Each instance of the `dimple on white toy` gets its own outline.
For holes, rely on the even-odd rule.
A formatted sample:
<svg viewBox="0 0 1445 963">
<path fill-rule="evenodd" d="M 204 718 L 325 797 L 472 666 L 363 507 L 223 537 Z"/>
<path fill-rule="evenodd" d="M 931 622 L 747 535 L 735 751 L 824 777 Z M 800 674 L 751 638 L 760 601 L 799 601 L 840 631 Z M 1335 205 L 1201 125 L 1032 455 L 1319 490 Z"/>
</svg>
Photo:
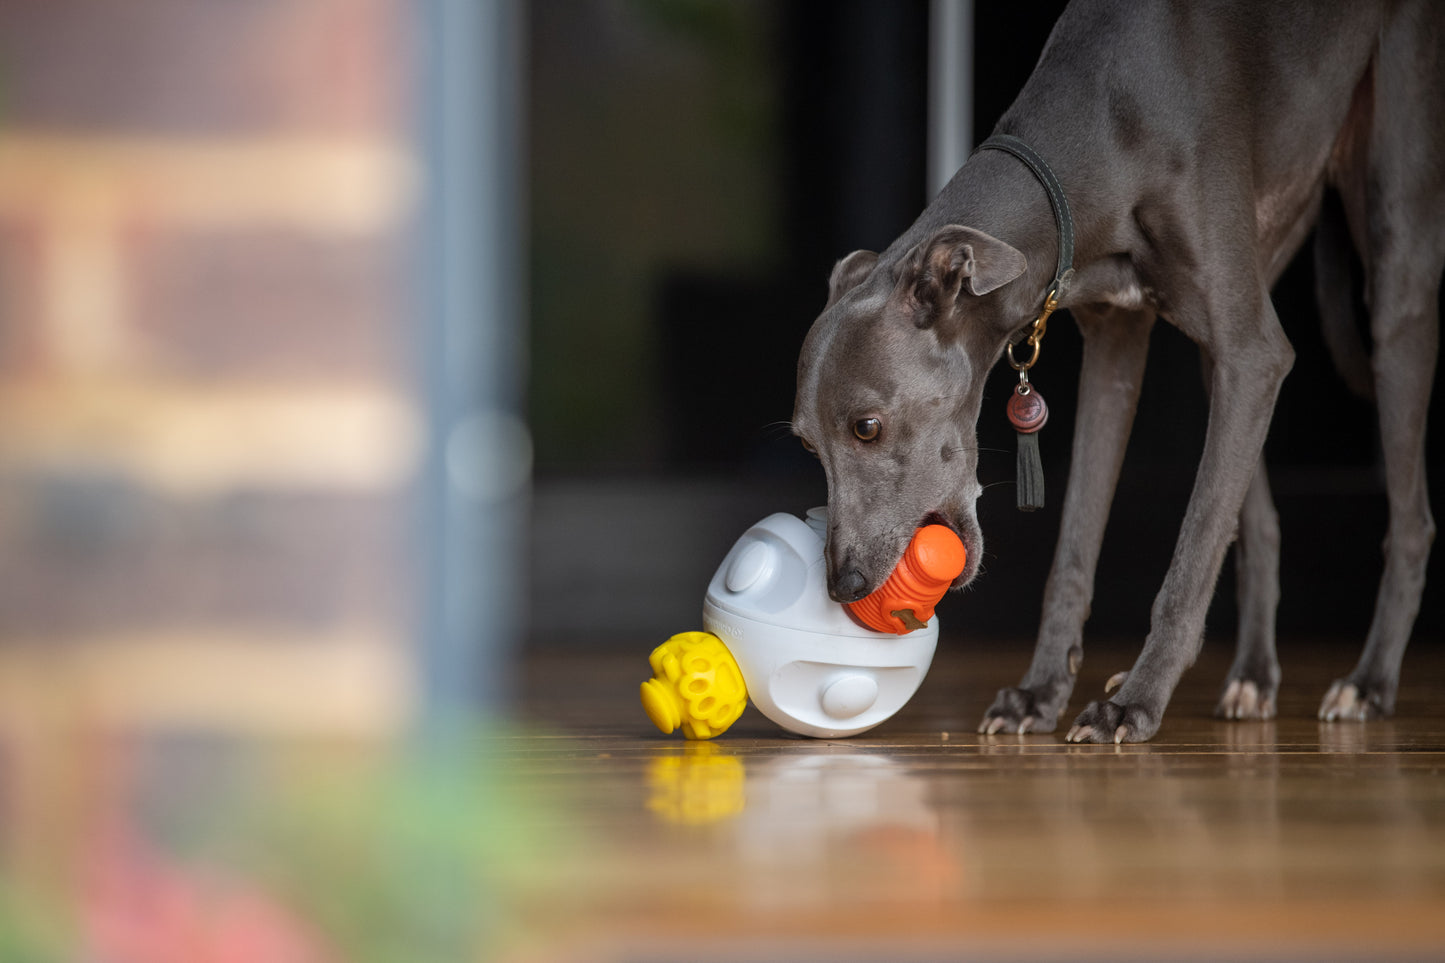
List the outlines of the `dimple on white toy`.
<svg viewBox="0 0 1445 963">
<path fill-rule="evenodd" d="M 787 513 L 775 513 L 749 528 L 729 551 L 708 586 L 703 609 L 704 632 L 681 633 L 656 648 L 649 658 L 655 676 L 642 684 L 640 697 L 649 716 L 664 734 L 680 728 L 688 739 L 705 739 L 720 734 L 740 716 L 749 697 L 771 721 L 794 733 L 821 738 L 846 737 L 869 730 L 895 714 L 917 690 L 931 663 L 939 632 L 934 607 L 965 566 L 965 547 L 951 529 L 937 524 L 919 528 L 894 572 L 875 593 L 846 605 L 831 601 L 826 590 L 824 557 L 826 509 L 814 508 L 805 521 Z"/>
</svg>

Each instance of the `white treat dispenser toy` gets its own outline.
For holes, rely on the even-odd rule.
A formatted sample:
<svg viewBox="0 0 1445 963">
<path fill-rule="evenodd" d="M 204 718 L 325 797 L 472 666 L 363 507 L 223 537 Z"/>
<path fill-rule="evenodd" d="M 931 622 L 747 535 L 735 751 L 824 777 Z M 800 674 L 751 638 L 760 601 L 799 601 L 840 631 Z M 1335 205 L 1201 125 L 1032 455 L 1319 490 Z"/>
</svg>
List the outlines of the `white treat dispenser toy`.
<svg viewBox="0 0 1445 963">
<path fill-rule="evenodd" d="M 825 582 L 826 509 L 814 508 L 805 521 L 787 513 L 772 514 L 748 529 L 729 551 L 708 586 L 703 609 L 704 632 L 681 633 L 656 648 L 649 658 L 655 676 L 642 684 L 642 702 L 651 720 L 666 734 L 680 727 L 689 739 L 706 739 L 721 733 L 739 717 L 749 697 L 770 720 L 795 733 L 824 739 L 851 736 L 872 728 L 895 714 L 917 690 L 931 663 L 939 630 L 933 607 L 964 568 L 966 557 L 959 537 L 946 526 L 931 525 L 918 529 L 898 566 L 877 591 L 847 606 L 830 600 Z"/>
</svg>

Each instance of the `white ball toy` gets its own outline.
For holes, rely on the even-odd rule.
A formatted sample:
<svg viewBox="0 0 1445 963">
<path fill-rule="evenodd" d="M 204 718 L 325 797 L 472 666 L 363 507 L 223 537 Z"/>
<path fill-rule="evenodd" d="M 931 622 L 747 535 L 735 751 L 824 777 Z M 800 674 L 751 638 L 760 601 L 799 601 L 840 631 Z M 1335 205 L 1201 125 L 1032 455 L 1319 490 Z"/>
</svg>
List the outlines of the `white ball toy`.
<svg viewBox="0 0 1445 963">
<path fill-rule="evenodd" d="M 918 689 L 931 663 L 939 634 L 936 616 L 920 628 L 902 635 L 872 631 L 853 618 L 844 606 L 831 600 L 826 589 L 823 553 L 826 529 L 826 509 L 814 508 L 806 522 L 789 513 L 772 514 L 747 530 L 725 557 L 708 586 L 703 609 L 703 628 L 722 640 L 739 665 L 751 699 L 770 720 L 795 733 L 822 738 L 849 737 L 873 728 L 899 711 Z"/>
</svg>

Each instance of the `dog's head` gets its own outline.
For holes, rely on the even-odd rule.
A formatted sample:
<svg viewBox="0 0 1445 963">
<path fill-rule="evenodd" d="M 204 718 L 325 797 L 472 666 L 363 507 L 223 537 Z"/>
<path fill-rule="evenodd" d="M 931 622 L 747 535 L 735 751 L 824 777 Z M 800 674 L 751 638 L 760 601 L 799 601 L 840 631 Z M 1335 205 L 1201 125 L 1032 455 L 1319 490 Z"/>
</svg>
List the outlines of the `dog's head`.
<svg viewBox="0 0 1445 963">
<path fill-rule="evenodd" d="M 986 376 L 1028 306 L 1007 291 L 1028 266 L 1022 252 L 976 229 L 947 225 L 888 264 L 871 252 L 857 251 L 839 262 L 831 275 L 828 304 L 807 335 L 799 360 L 793 430 L 821 461 L 828 480 L 829 528 L 826 553 L 829 592 L 837 601 L 851 601 L 872 592 L 888 577 L 919 524 L 945 523 L 963 538 L 968 564 L 955 586 L 969 583 L 978 572 L 983 542 L 974 506 L 978 496 L 976 426 Z"/>
</svg>

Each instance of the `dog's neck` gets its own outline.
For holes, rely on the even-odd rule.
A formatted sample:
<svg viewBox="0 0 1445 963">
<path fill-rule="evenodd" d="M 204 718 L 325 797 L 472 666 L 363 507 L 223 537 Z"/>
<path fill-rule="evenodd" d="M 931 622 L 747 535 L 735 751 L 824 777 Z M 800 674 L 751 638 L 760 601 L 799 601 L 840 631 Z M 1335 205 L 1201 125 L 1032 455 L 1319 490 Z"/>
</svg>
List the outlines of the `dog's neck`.
<svg viewBox="0 0 1445 963">
<path fill-rule="evenodd" d="M 1023 275 L 997 292 L 997 312 L 1016 328 L 1023 328 L 1038 311 L 1057 267 L 1059 240 L 1056 221 L 1043 185 L 1021 160 L 1000 151 L 981 151 L 969 159 L 907 231 L 884 252 L 881 260 L 892 265 L 938 228 L 951 224 L 965 225 L 985 232 L 1024 252 L 1028 265 Z"/>
</svg>

